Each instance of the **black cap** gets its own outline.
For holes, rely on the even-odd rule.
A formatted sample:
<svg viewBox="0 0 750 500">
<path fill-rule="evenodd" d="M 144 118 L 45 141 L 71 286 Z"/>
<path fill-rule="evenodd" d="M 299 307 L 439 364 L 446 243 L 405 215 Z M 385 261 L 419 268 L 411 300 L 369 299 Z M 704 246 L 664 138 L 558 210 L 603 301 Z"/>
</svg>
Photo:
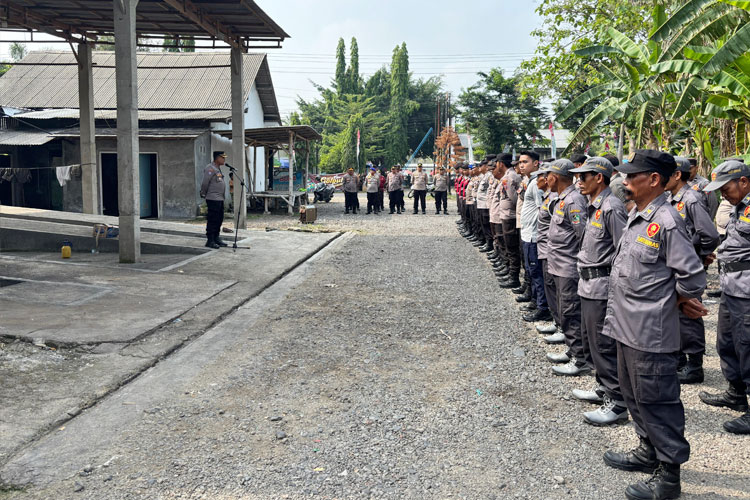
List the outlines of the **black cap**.
<svg viewBox="0 0 750 500">
<path fill-rule="evenodd" d="M 499 155 L 493 154 L 487 154 L 484 159 L 484 161 L 490 161 L 496 158 Z"/>
<path fill-rule="evenodd" d="M 643 172 L 656 172 L 666 177 L 670 177 L 674 172 L 677 166 L 674 157 L 665 152 L 655 150 L 643 149 L 635 151 L 631 156 L 628 163 L 623 164 L 618 167 L 618 171 L 627 174 Z"/>
<path fill-rule="evenodd" d="M 582 154 L 575 154 L 570 157 L 570 161 L 574 163 L 585 163 L 587 159 L 587 156 Z"/>
<path fill-rule="evenodd" d="M 511 167 L 512 165 L 513 159 L 512 154 L 508 153 L 504 153 L 497 156 L 496 161 L 502 163 L 507 167 Z"/>
</svg>

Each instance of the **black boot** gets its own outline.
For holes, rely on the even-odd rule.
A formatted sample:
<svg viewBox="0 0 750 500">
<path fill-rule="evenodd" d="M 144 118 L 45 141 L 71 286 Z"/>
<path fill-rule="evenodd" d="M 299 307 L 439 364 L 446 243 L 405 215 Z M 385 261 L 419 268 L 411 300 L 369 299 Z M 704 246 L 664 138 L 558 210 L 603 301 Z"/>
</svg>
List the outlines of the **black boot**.
<svg viewBox="0 0 750 500">
<path fill-rule="evenodd" d="M 526 283 L 522 282 L 522 284 L 518 287 L 512 289 L 512 292 L 517 295 L 523 295 L 527 293 L 527 290 L 529 294 L 530 292 L 529 288 L 526 284 Z"/>
<path fill-rule="evenodd" d="M 734 385 L 730 384 L 729 388 L 725 392 L 718 394 L 714 394 L 703 391 L 699 393 L 699 398 L 706 404 L 719 407 L 726 407 L 738 411 L 744 412 L 748 411 L 748 400 L 744 392 L 739 390 Z"/>
<path fill-rule="evenodd" d="M 723 424 L 724 429 L 729 432 L 735 434 L 750 434 L 750 411 L 746 411 L 743 415 L 736 419 L 728 421 Z"/>
<path fill-rule="evenodd" d="M 684 367 L 678 371 L 679 380 L 681 384 L 690 384 L 701 383 L 704 381 L 703 360 L 703 354 L 690 354 Z"/>
<path fill-rule="evenodd" d="M 539 322 L 552 321 L 553 318 L 549 309 L 542 310 L 537 308 L 533 311 L 528 313 L 521 318 L 525 321 L 533 323 L 534 322 Z"/>
<path fill-rule="evenodd" d="M 221 247 L 226 247 L 229 245 L 225 242 L 224 242 L 220 236 L 221 235 L 216 234 L 215 236 L 214 234 L 214 242 L 217 244 Z"/>
<path fill-rule="evenodd" d="M 215 242 L 213 234 L 209 235 L 207 235 L 207 241 L 205 245 L 207 248 L 217 249 L 221 247 Z"/>
<path fill-rule="evenodd" d="M 500 287 L 506 289 L 511 288 L 515 288 L 521 285 L 518 273 L 514 273 L 509 275 L 505 282 L 500 284 Z"/>
<path fill-rule="evenodd" d="M 531 292 L 530 290 L 526 290 L 523 294 L 518 295 L 515 299 L 516 302 L 521 303 L 530 302 L 532 298 Z"/>
<path fill-rule="evenodd" d="M 678 363 L 677 368 L 678 372 L 684 368 L 686 366 L 687 362 L 687 355 L 684 353 L 680 351 L 678 359 Z"/>
<path fill-rule="evenodd" d="M 639 471 L 649 473 L 653 473 L 660 464 L 656 457 L 656 452 L 650 441 L 646 438 L 641 437 L 639 446 L 628 452 L 624 453 L 616 452 L 609 450 L 604 453 L 603 458 L 606 465 L 618 469 L 628 471 Z"/>
<path fill-rule="evenodd" d="M 527 312 L 531 312 L 536 310 L 537 308 L 536 304 L 533 302 L 529 301 L 519 307 L 519 310 Z"/>
<path fill-rule="evenodd" d="M 626 490 L 626 497 L 630 500 L 659 500 L 676 499 L 681 495 L 680 474 L 680 468 L 679 464 L 669 464 L 664 462 L 660 462 L 652 477 L 646 481 L 640 481 L 627 487 Z"/>
</svg>

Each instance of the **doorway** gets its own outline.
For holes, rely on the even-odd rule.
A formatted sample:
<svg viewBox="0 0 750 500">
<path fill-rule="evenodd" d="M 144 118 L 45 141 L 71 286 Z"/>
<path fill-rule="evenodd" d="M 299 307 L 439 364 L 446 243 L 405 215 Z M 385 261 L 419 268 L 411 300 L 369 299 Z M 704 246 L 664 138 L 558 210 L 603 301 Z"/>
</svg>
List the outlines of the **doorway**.
<svg viewBox="0 0 750 500">
<path fill-rule="evenodd" d="M 139 153 L 139 160 L 140 218 L 158 218 L 157 153 Z M 104 215 L 119 216 L 118 193 L 117 153 L 101 153 L 102 210 Z"/>
<path fill-rule="evenodd" d="M 13 205 L 13 201 L 12 190 L 11 182 L 4 181 L 0 181 L 0 205 L 11 206 Z M 11 158 L 9 154 L 5 153 L 0 154 L 0 169 L 9 168 L 11 167 Z"/>
</svg>

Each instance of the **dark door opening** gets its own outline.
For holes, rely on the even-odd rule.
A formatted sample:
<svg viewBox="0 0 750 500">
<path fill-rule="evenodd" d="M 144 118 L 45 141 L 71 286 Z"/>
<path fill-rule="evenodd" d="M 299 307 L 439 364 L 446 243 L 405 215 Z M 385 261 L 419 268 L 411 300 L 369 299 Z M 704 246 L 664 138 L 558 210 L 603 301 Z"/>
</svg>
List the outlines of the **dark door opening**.
<svg viewBox="0 0 750 500">
<path fill-rule="evenodd" d="M 157 155 L 152 153 L 140 153 L 139 158 L 139 173 L 140 211 L 141 218 L 158 218 L 158 195 L 157 172 Z M 102 181 L 102 203 L 104 215 L 119 216 L 118 193 L 117 158 L 117 153 L 101 153 Z"/>
<path fill-rule="evenodd" d="M 12 206 L 12 189 L 11 182 L 4 181 L 0 181 L 0 205 Z M 10 155 L 6 154 L 0 154 L 0 169 L 9 168 L 11 167 Z"/>
</svg>

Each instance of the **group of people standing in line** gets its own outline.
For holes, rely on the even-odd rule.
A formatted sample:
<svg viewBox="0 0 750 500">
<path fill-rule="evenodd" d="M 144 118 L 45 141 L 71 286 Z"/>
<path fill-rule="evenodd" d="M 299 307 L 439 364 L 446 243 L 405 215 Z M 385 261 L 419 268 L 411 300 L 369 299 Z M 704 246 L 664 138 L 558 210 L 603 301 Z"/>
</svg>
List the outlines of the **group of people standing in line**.
<svg viewBox="0 0 750 500">
<path fill-rule="evenodd" d="M 629 452 L 606 451 L 602 460 L 613 468 L 651 473 L 652 478 L 629 485 L 625 493 L 629 499 L 672 499 L 681 494 L 680 465 L 688 460 L 691 448 L 685 437 L 685 415 L 679 385 L 704 382 L 705 327 L 702 318 L 709 312 L 700 301 L 706 287 L 706 269 L 718 258 L 721 291 L 716 345 L 728 389 L 718 393 L 700 392 L 704 404 L 736 410 L 743 414 L 722 424 L 727 433 L 750 434 L 750 322 L 750 168 L 740 160 L 727 160 L 712 171 L 712 182 L 697 175 L 696 161 L 653 150 L 636 150 L 627 163 L 620 164 L 616 156 L 541 160 L 535 151 L 523 151 L 516 162 L 510 154 L 489 155 L 476 166 L 458 164 L 456 181 L 459 232 L 488 257 L 501 288 L 512 290 L 525 313 L 522 320 L 533 322 L 548 344 L 565 344 L 565 351 L 547 353 L 554 374 L 564 376 L 595 375 L 594 387 L 574 389 L 574 398 L 599 405 L 597 409 L 583 413 L 584 422 L 598 426 L 621 424 L 633 419 L 640 444 Z M 725 200 L 719 208 L 716 190 Z"/>
<path fill-rule="evenodd" d="M 388 174 L 372 166 L 363 183 L 363 188 L 367 194 L 367 214 L 373 213 L 378 214 L 385 209 L 384 202 L 385 192 L 388 192 L 390 214 L 401 214 L 406 212 L 404 196 L 404 184 L 405 178 L 400 165 L 394 165 Z M 411 173 L 411 190 L 413 194 L 413 213 L 418 214 L 421 207 L 421 214 L 426 214 L 426 198 L 428 186 L 428 176 L 420 162 L 415 171 Z M 345 197 L 345 214 L 356 214 L 359 207 L 359 203 L 357 194 L 359 190 L 359 177 L 351 167 L 342 178 L 342 187 Z M 441 166 L 433 176 L 434 194 L 437 214 L 443 213 L 447 215 L 447 196 L 449 179 L 445 169 Z"/>
</svg>

